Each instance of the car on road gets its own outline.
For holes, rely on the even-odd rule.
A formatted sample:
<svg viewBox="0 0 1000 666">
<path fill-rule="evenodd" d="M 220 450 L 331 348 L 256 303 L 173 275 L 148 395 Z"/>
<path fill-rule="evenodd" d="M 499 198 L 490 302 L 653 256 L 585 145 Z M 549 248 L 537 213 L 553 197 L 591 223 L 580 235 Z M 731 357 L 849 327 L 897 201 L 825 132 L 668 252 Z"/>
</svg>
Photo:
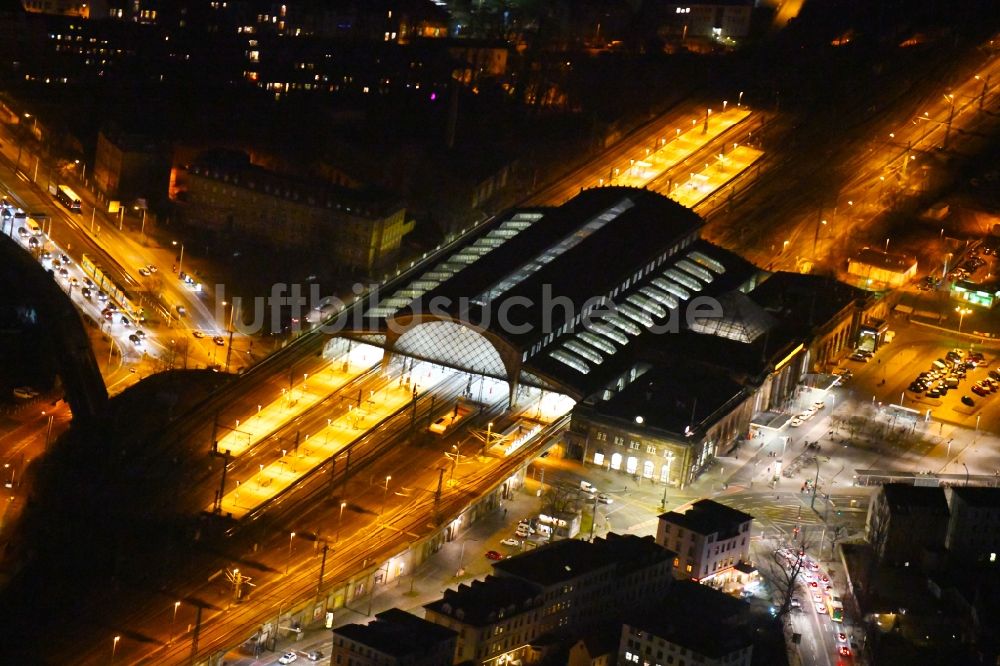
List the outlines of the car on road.
<svg viewBox="0 0 1000 666">
<path fill-rule="evenodd" d="M 840 369 L 835 372 L 836 375 L 840 377 L 845 381 L 850 380 L 853 376 L 853 372 L 848 369 Z"/>
<path fill-rule="evenodd" d="M 311 661 L 318 661 L 324 656 L 322 652 L 318 650 L 314 650 L 307 653 L 307 658 Z"/>
<path fill-rule="evenodd" d="M 791 608 L 797 609 L 801 609 L 802 605 L 800 599 L 797 597 L 792 597 L 790 601 L 790 604 Z"/>
<path fill-rule="evenodd" d="M 120 321 L 120 322 L 124 327 L 128 327 L 131 325 L 131 321 L 125 316 L 121 316 Z"/>
<path fill-rule="evenodd" d="M 138 346 L 142 344 L 142 338 L 134 333 L 130 335 L 129 334 L 128 338 L 134 345 Z"/>
<path fill-rule="evenodd" d="M 81 294 L 83 298 L 87 299 L 91 299 L 91 290 L 87 287 L 82 287 L 81 290 Z"/>
<path fill-rule="evenodd" d="M 65 279 L 69 277 L 68 269 L 64 268 L 58 268 L 58 273 L 61 277 Z"/>
<path fill-rule="evenodd" d="M 186 310 L 185 306 L 181 305 L 177 305 L 175 308 L 178 316 L 183 316 L 186 314 Z"/>
<path fill-rule="evenodd" d="M 827 612 L 825 605 L 821 603 L 820 603 L 815 604 L 815 605 L 817 613 L 822 614 L 826 614 Z"/>
<path fill-rule="evenodd" d="M 840 643 L 848 644 L 848 639 L 846 633 L 842 632 L 838 632 L 836 635 L 836 640 Z"/>
<path fill-rule="evenodd" d="M 848 358 L 849 360 L 862 363 L 867 363 L 870 359 L 870 358 L 859 353 L 852 353 Z"/>
<path fill-rule="evenodd" d="M 68 266 L 72 263 L 71 259 L 64 253 L 60 253 L 59 258 L 59 259 L 64 266 Z"/>
<path fill-rule="evenodd" d="M 492 560 L 501 560 L 505 557 L 502 554 L 495 550 L 490 550 L 485 553 L 486 558 Z"/>
<path fill-rule="evenodd" d="M 507 546 L 519 546 L 521 543 L 521 541 L 512 537 L 509 537 L 502 540 L 500 544 Z"/>
<path fill-rule="evenodd" d="M 800 427 L 805 421 L 805 419 L 801 418 L 801 415 L 797 415 L 791 419 L 789 423 L 789 427 Z"/>
<path fill-rule="evenodd" d="M 158 271 L 158 267 L 152 264 L 148 264 L 145 268 L 149 273 L 154 274 Z"/>
<path fill-rule="evenodd" d="M 613 499 L 604 493 L 598 493 L 597 498 L 598 502 L 605 504 L 609 504 L 609 505 L 613 503 Z"/>
<path fill-rule="evenodd" d="M 817 588 L 819 586 L 818 585 L 817 581 L 814 580 L 809 582 L 809 586 L 813 588 Z"/>
<path fill-rule="evenodd" d="M 106 292 L 102 290 L 99 290 L 98 295 L 98 300 L 102 301 L 106 301 L 108 300 L 108 296 Z"/>
<path fill-rule="evenodd" d="M 846 657 L 850 657 L 852 653 L 849 647 L 845 645 L 839 648 L 838 653 L 842 656 Z"/>
<path fill-rule="evenodd" d="M 226 342 L 223 336 L 216 336 L 212 338 L 214 343 L 215 344 L 219 346 L 225 346 Z"/>
<path fill-rule="evenodd" d="M 193 330 L 192 333 L 193 337 L 198 338 L 196 339 L 201 339 L 205 337 L 205 333 L 203 331 L 197 330 Z"/>
<path fill-rule="evenodd" d="M 150 275 L 149 270 L 144 267 L 139 267 L 138 272 L 141 276 L 146 277 Z"/>
<path fill-rule="evenodd" d="M 278 660 L 278 664 L 286 665 L 294 662 L 298 659 L 298 655 L 293 652 L 285 652 Z"/>
<path fill-rule="evenodd" d="M 975 406 L 975 402 L 970 396 L 966 395 L 961 397 L 961 402 L 964 404 L 971 407 Z"/>
<path fill-rule="evenodd" d="M 29 234 L 28 230 L 24 227 L 18 227 L 17 232 L 20 237 L 25 237 L 29 236 Z"/>
</svg>

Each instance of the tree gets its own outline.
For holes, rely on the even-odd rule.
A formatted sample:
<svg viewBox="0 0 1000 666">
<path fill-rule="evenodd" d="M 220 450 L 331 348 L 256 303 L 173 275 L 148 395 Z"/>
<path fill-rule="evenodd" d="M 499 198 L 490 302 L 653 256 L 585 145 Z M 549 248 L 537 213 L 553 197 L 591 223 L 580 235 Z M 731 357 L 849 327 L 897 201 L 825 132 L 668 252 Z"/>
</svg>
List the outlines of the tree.
<svg viewBox="0 0 1000 666">
<path fill-rule="evenodd" d="M 807 542 L 804 537 L 799 543 L 772 551 L 769 558 L 762 563 L 761 574 L 768 583 L 774 588 L 778 602 L 777 617 L 782 618 L 790 611 L 792 599 L 795 593 L 797 583 L 806 565 L 806 556 Z"/>
</svg>

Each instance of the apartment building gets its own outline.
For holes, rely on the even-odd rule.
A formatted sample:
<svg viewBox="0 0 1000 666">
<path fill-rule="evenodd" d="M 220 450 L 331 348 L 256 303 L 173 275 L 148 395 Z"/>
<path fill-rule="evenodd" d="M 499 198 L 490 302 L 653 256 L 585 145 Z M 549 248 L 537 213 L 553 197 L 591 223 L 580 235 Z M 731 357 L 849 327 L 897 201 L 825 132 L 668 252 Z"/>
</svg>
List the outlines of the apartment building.
<svg viewBox="0 0 1000 666">
<path fill-rule="evenodd" d="M 677 578 L 690 579 L 720 587 L 737 576 L 737 564 L 749 562 L 750 541 L 753 516 L 708 499 L 696 501 L 691 508 L 682 513 L 672 511 L 660 515 L 656 538 L 658 544 L 677 553 L 673 566 L 674 574 Z"/>
</svg>

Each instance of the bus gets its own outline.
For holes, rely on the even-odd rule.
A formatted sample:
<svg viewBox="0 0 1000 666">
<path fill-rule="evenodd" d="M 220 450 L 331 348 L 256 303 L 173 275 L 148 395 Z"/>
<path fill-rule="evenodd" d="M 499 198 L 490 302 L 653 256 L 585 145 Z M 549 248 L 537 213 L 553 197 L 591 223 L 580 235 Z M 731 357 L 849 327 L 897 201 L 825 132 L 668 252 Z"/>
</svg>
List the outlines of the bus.
<svg viewBox="0 0 1000 666">
<path fill-rule="evenodd" d="M 56 192 L 55 197 L 60 203 L 72 212 L 77 213 L 81 213 L 81 200 L 72 189 L 65 185 L 59 185 Z"/>
<path fill-rule="evenodd" d="M 830 618 L 835 622 L 843 622 L 843 605 L 839 598 L 836 594 L 831 593 L 827 596 L 826 603 Z"/>
</svg>

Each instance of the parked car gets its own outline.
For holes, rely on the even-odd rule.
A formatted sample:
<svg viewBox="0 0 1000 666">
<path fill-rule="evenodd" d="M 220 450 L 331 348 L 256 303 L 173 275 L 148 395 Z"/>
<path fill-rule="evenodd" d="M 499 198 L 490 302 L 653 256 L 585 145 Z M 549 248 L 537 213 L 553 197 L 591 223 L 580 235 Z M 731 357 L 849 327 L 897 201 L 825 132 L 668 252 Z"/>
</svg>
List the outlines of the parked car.
<svg viewBox="0 0 1000 666">
<path fill-rule="evenodd" d="M 224 337 L 220 336 L 217 336 L 213 337 L 213 343 L 219 346 L 225 346 L 226 343 Z"/>
<path fill-rule="evenodd" d="M 192 333 L 193 337 L 197 338 L 198 339 L 204 338 L 205 336 L 204 332 L 203 332 L 199 330 L 194 330 Z"/>
<path fill-rule="evenodd" d="M 14 388 L 13 390 L 13 394 L 15 398 L 23 400 L 28 400 L 36 397 L 39 393 L 35 389 L 25 386 Z"/>
<path fill-rule="evenodd" d="M 294 662 L 298 659 L 298 655 L 293 652 L 285 652 L 278 660 L 278 664 L 286 665 Z"/>
<path fill-rule="evenodd" d="M 319 661 L 324 656 L 322 652 L 318 650 L 314 650 L 307 653 L 307 658 L 311 661 Z"/>
<path fill-rule="evenodd" d="M 487 559 L 494 560 L 500 560 L 505 559 L 503 555 L 497 551 L 493 550 L 488 550 L 485 555 Z"/>
<path fill-rule="evenodd" d="M 984 388 L 978 383 L 971 386 L 971 391 L 977 395 L 983 397 L 987 396 L 990 392 L 988 389 Z"/>
<path fill-rule="evenodd" d="M 522 521 L 518 524 L 517 529 L 523 529 L 527 531 L 531 534 L 533 534 L 536 532 L 535 528 L 531 526 L 531 524 L 525 521 Z"/>
<path fill-rule="evenodd" d="M 522 541 L 511 537 L 509 537 L 502 540 L 500 544 L 507 546 L 511 546 L 515 547 L 520 545 Z"/>
<path fill-rule="evenodd" d="M 961 397 L 961 402 L 964 404 L 971 407 L 976 405 L 974 401 L 970 396 L 966 395 Z"/>
<path fill-rule="evenodd" d="M 613 499 L 606 494 L 600 492 L 597 497 L 598 502 L 605 504 L 610 504 L 609 505 L 613 503 Z"/>
<path fill-rule="evenodd" d="M 847 359 L 857 362 L 866 363 L 871 359 L 867 356 L 863 355 L 859 353 L 852 353 Z"/>
</svg>

